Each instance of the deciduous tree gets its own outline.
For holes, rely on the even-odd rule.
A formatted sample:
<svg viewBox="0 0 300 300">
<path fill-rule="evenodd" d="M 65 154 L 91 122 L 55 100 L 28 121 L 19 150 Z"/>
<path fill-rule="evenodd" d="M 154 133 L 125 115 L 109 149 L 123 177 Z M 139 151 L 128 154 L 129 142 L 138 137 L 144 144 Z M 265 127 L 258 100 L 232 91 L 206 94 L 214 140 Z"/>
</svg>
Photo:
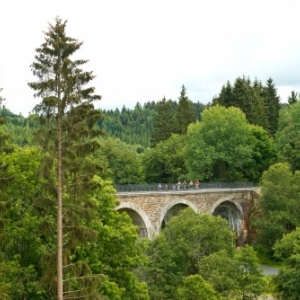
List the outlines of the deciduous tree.
<svg viewBox="0 0 300 300">
<path fill-rule="evenodd" d="M 244 173 L 245 178 L 256 183 L 260 182 L 263 172 L 267 170 L 277 159 L 277 155 L 274 144 L 274 141 L 267 131 L 260 126 L 253 125 L 249 125 L 251 132 L 251 139 L 250 144 L 252 151 L 251 160 L 248 165 L 243 167 Z"/>
<path fill-rule="evenodd" d="M 202 259 L 199 263 L 199 267 L 200 273 L 204 279 L 208 281 L 214 288 L 218 296 L 222 299 L 255 299 L 264 292 L 264 283 L 262 271 L 259 267 L 258 259 L 255 252 L 252 247 L 247 245 L 240 249 L 235 249 L 234 254 L 222 251 L 214 253 Z"/>
<path fill-rule="evenodd" d="M 218 295 L 223 297 L 226 299 L 233 299 L 239 289 L 238 281 L 237 277 L 239 276 L 238 267 L 236 262 L 233 258 L 233 253 L 229 254 L 228 252 L 221 250 L 203 258 L 199 263 L 199 272 L 203 278 L 211 284 L 214 288 Z"/>
<path fill-rule="evenodd" d="M 245 116 L 240 109 L 233 107 L 226 108 L 218 105 L 205 110 L 202 114 L 202 122 L 190 125 L 188 129 L 186 144 L 184 151 L 187 169 L 191 178 L 195 178 L 212 180 L 231 181 L 243 180 L 243 175 L 242 168 L 248 164 L 251 160 L 252 151 L 250 143 L 251 139 L 251 131 Z"/>
<path fill-rule="evenodd" d="M 252 223 L 257 232 L 258 236 L 256 242 L 266 254 L 273 255 L 273 247 L 276 241 L 281 239 L 283 235 L 288 233 L 295 229 L 300 223 L 300 214 L 298 213 L 300 208 L 298 199 L 299 191 L 299 171 L 293 174 L 289 165 L 285 163 L 278 163 L 273 165 L 263 174 L 261 183 L 262 187 L 262 193 L 259 199 L 260 213 L 252 217 L 256 219 Z"/>
<path fill-rule="evenodd" d="M 278 129 L 276 133 L 275 139 L 275 143 L 276 149 L 278 153 L 278 157 L 281 162 L 288 162 L 292 167 L 292 171 L 300 170 L 300 102 L 288 106 L 281 110 L 279 116 Z"/>
<path fill-rule="evenodd" d="M 179 179 L 186 178 L 187 171 L 184 162 L 184 155 L 182 149 L 185 142 L 185 136 L 174 134 L 167 140 L 159 142 L 155 147 L 147 150 L 143 154 L 143 162 L 145 173 L 145 178 L 146 182 L 151 183 L 156 183 L 160 182 L 165 183 L 176 183 Z"/>
<path fill-rule="evenodd" d="M 205 257 L 222 249 L 227 253 L 233 252 L 233 235 L 230 231 L 226 220 L 220 217 L 216 217 L 206 214 L 195 213 L 190 207 L 179 212 L 179 214 L 166 223 L 164 230 L 151 242 L 148 250 L 149 262 L 149 266 L 145 269 L 145 274 L 151 296 L 151 299 L 177 299 L 177 290 L 182 284 L 182 280 L 191 275 L 199 274 L 199 262 Z"/>
<path fill-rule="evenodd" d="M 276 286 L 277 295 L 278 299 L 290 299 L 294 300 L 299 299 L 300 287 L 297 283 L 299 282 L 300 278 L 300 227 L 290 233 L 285 235 L 282 239 L 277 241 L 274 247 L 275 253 L 275 257 L 284 261 L 285 263 L 285 267 L 280 268 L 278 275 L 274 279 Z"/>
<path fill-rule="evenodd" d="M 142 164 L 141 159 L 141 154 L 138 153 L 138 146 L 130 145 L 125 143 L 118 139 L 109 137 L 100 140 L 101 146 L 95 155 L 95 159 L 100 160 L 103 165 L 103 161 L 107 161 L 107 166 L 105 169 L 105 173 L 113 180 L 114 184 L 136 184 L 144 182 L 144 177 Z"/>
<path fill-rule="evenodd" d="M 257 257 L 255 252 L 251 246 L 246 245 L 240 250 L 236 251 L 234 259 L 237 261 L 237 271 L 238 275 L 236 279 L 238 283 L 241 299 L 245 300 L 248 299 L 255 299 L 263 293 L 265 284 L 263 277 L 262 271 L 259 265 L 259 261 Z"/>
<path fill-rule="evenodd" d="M 212 285 L 204 280 L 201 275 L 195 274 L 197 275 L 191 275 L 185 278 L 181 287 L 178 289 L 179 299 L 186 300 L 193 300 L 197 299 L 210 300 L 217 300 L 217 297 Z"/>
<path fill-rule="evenodd" d="M 8 153 L 12 151 L 12 147 L 8 144 L 9 137 L 10 137 L 8 133 L 5 132 L 2 126 L 6 121 L 5 117 L 3 117 L 0 113 L 0 154 L 4 153 Z M 7 168 L 7 165 L 0 161 L 0 198 L 1 196 L 1 190 L 5 188 L 8 181 L 8 180 L 9 179 L 5 178 L 4 173 Z M 0 108 L 4 101 L 4 98 L 0 95 Z M 2 91 L 1 87 L 0 89 L 0 93 Z"/>
<path fill-rule="evenodd" d="M 40 232 L 40 228 L 42 223 L 42 218 L 35 209 L 34 204 L 34 200 L 40 189 L 40 184 L 38 176 L 38 170 L 40 155 L 37 148 L 16 148 L 14 152 L 8 155 L 2 156 L 0 158 L 8 167 L 4 175 L 10 179 L 9 184 L 7 185 L 4 193 L 4 197 L 1 197 L 0 206 L 1 215 L 0 220 L 1 235 L 0 242 L 0 250 L 3 254 L 3 261 L 5 272 L 0 278 L 0 282 L 6 282 L 10 285 L 7 291 L 11 299 L 38 299 L 39 295 L 45 296 L 43 289 L 38 285 L 42 274 L 42 266 L 40 262 L 45 250 L 42 236 Z"/>
</svg>

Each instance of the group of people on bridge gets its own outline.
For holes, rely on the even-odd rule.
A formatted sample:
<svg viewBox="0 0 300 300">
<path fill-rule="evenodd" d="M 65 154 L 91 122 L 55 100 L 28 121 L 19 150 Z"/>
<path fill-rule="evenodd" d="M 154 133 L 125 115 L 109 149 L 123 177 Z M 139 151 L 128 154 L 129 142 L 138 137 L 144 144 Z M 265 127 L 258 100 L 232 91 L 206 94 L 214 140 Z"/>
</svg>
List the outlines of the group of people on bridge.
<svg viewBox="0 0 300 300">
<path fill-rule="evenodd" d="M 200 181 L 198 180 L 194 181 L 196 182 L 190 181 L 188 184 L 185 179 L 182 184 L 179 180 L 176 184 L 172 184 L 172 186 L 173 187 L 169 188 L 169 184 L 165 184 L 164 186 L 164 188 L 160 182 L 158 185 L 158 191 L 161 191 L 166 190 L 164 191 L 171 190 L 186 190 L 199 189 L 200 183 Z"/>
</svg>

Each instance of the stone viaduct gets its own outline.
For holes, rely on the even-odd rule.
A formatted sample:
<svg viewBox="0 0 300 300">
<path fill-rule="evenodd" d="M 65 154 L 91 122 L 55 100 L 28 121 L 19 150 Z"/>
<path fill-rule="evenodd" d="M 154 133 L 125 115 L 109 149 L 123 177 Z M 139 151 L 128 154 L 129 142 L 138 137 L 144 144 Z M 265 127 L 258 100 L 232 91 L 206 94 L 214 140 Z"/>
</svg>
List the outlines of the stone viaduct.
<svg viewBox="0 0 300 300">
<path fill-rule="evenodd" d="M 139 237 L 145 237 L 150 239 L 160 232 L 165 225 L 167 221 L 177 214 L 179 210 L 190 207 L 196 212 L 209 213 L 216 216 L 220 216 L 228 220 L 230 228 L 237 233 L 238 239 L 241 244 L 246 239 L 248 227 L 249 209 L 252 201 L 259 195 L 259 188 L 247 187 L 245 188 L 231 188 L 209 189 L 170 191 L 132 192 L 118 193 L 118 197 L 120 204 L 117 208 L 118 211 L 128 213 L 132 220 L 134 225 L 139 226 Z"/>
</svg>

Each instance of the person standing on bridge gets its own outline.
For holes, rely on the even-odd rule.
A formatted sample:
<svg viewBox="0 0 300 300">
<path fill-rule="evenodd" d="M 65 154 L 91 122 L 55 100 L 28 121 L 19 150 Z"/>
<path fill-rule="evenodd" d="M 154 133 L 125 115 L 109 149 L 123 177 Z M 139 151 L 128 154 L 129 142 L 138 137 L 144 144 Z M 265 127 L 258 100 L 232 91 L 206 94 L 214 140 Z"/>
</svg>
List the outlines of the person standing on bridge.
<svg viewBox="0 0 300 300">
<path fill-rule="evenodd" d="M 197 180 L 195 182 L 195 188 L 198 189 L 199 189 L 200 182 L 201 181 Z"/>
</svg>

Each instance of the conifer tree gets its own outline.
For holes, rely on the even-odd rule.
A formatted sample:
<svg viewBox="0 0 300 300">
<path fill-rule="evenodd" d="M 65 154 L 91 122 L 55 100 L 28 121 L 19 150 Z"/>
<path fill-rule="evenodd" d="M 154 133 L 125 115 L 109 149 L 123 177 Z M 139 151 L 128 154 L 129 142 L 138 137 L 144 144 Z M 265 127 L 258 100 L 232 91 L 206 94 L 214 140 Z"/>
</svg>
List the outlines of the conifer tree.
<svg viewBox="0 0 300 300">
<path fill-rule="evenodd" d="M 235 106 L 237 105 L 233 102 L 234 100 L 232 90 L 233 88 L 230 82 L 228 80 L 226 84 L 227 85 L 223 85 L 219 94 L 219 96 L 214 98 L 212 102 L 213 105 L 217 105 L 218 104 L 227 108 L 231 106 Z"/>
<path fill-rule="evenodd" d="M 234 106 L 238 107 L 244 112 L 246 116 L 248 121 L 253 124 L 254 114 L 254 105 L 252 95 L 252 91 L 250 78 L 241 77 L 238 77 L 235 82 L 233 88 L 233 101 L 235 104 Z"/>
<path fill-rule="evenodd" d="M 175 133 L 182 134 L 186 134 L 188 125 L 196 121 L 196 118 L 193 107 L 193 104 L 189 99 L 186 93 L 186 89 L 184 85 L 182 85 L 182 89 L 180 94 L 177 113 L 176 116 L 176 129 Z"/>
<path fill-rule="evenodd" d="M 278 126 L 279 111 L 281 107 L 280 102 L 280 96 L 278 96 L 276 88 L 272 78 L 268 78 L 264 91 L 264 94 L 265 104 L 268 108 L 269 133 L 273 136 L 274 136 L 277 130 Z"/>
<path fill-rule="evenodd" d="M 243 76 L 236 79 L 232 87 L 229 81 L 228 83 L 222 87 L 221 91 L 217 97 L 213 98 L 213 106 L 218 104 L 227 108 L 231 106 L 239 107 L 245 114 L 248 121 L 252 124 L 261 126 L 268 131 L 271 136 L 274 136 L 277 128 L 278 117 L 280 106 L 280 98 L 277 94 L 277 91 L 271 77 L 268 81 L 265 87 L 257 79 L 252 83 L 250 79 Z"/>
<path fill-rule="evenodd" d="M 264 96 L 264 88 L 261 82 L 256 79 L 255 79 L 252 85 L 252 90 L 251 88 L 253 103 L 253 116 L 252 120 L 247 120 L 250 122 L 254 125 L 262 126 L 265 130 L 269 130 L 268 109 L 269 108 L 265 105 Z"/>
<path fill-rule="evenodd" d="M 161 141 L 167 140 L 172 134 L 175 130 L 175 112 L 174 107 L 171 101 L 167 101 L 165 97 L 163 97 L 163 99 L 157 103 L 156 108 L 156 115 L 154 121 L 153 130 L 151 134 L 151 147 L 155 147 L 155 145 Z"/>
<path fill-rule="evenodd" d="M 92 188 L 91 180 L 97 166 L 87 158 L 99 145 L 93 138 L 103 133 L 99 130 L 95 129 L 94 124 L 102 116 L 94 107 L 93 102 L 102 98 L 94 94 L 95 88 L 86 86 L 95 76 L 90 72 L 84 72 L 81 68 L 88 60 L 71 60 L 72 55 L 81 47 L 82 43 L 66 35 L 66 27 L 67 21 L 63 21 L 57 17 L 54 25 L 49 24 L 48 30 L 45 34 L 45 41 L 36 51 L 35 60 L 31 66 L 32 72 L 39 80 L 28 84 L 35 92 L 35 96 L 41 98 L 41 102 L 35 107 L 35 112 L 40 115 L 41 128 L 38 136 L 44 153 L 43 166 L 41 173 L 44 183 L 43 190 L 36 202 L 36 206 L 45 216 L 45 223 L 44 228 L 50 232 L 44 238 L 49 245 L 57 241 L 57 249 L 52 249 L 44 259 L 44 263 L 48 266 L 44 279 L 48 285 L 52 298 L 56 288 L 58 300 L 82 298 L 87 299 L 102 299 L 93 286 L 99 284 L 100 277 L 94 276 L 85 258 L 77 252 L 82 250 L 95 239 L 95 232 L 91 228 L 93 203 L 86 196 Z M 53 272 L 53 264 L 57 261 L 57 272 Z M 52 226 L 56 213 L 57 223 L 56 228 Z"/>
<path fill-rule="evenodd" d="M 299 101 L 300 101 L 300 95 L 298 95 L 298 93 L 294 91 L 292 91 L 290 96 L 288 98 L 288 104 L 290 104 L 290 105 L 295 103 Z"/>
</svg>

